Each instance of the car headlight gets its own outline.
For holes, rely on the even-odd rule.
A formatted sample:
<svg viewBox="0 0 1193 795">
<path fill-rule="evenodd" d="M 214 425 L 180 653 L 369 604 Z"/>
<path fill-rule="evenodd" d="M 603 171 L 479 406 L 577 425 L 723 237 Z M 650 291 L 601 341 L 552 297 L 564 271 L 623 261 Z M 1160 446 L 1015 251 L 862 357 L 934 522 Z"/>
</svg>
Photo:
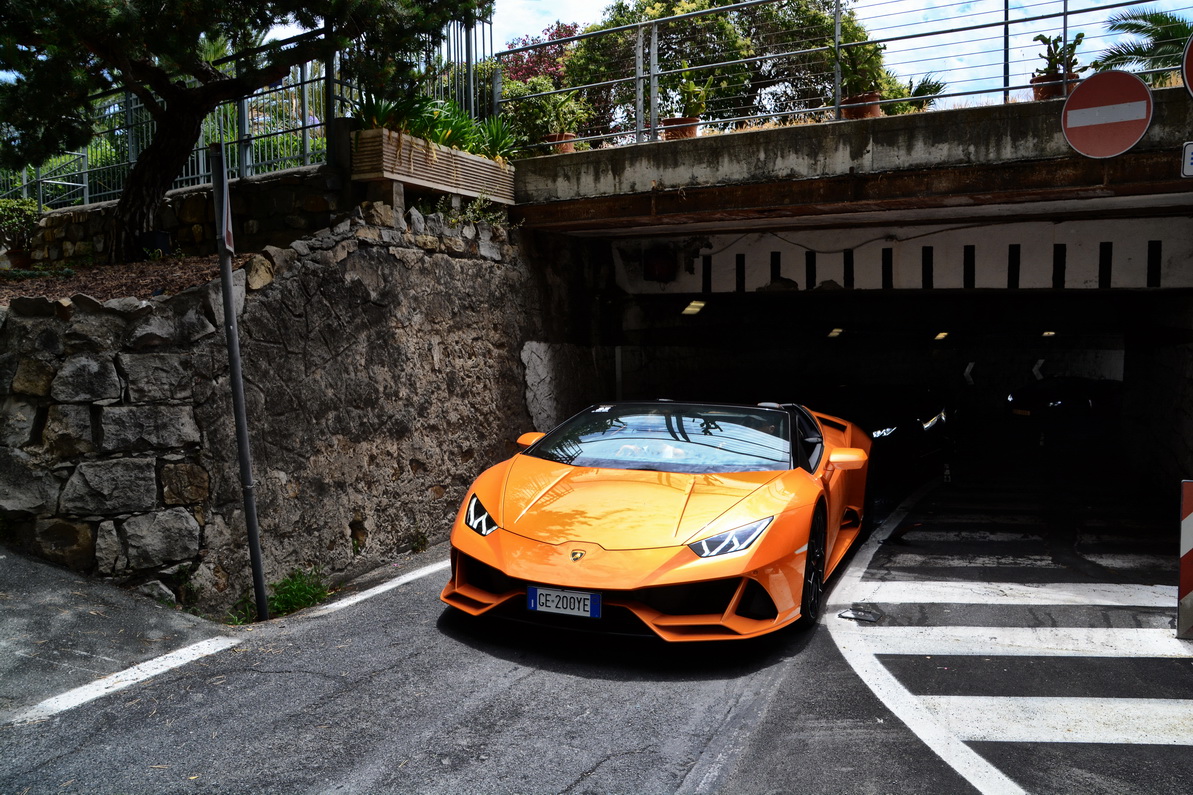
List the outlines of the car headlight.
<svg viewBox="0 0 1193 795">
<path fill-rule="evenodd" d="M 770 523 L 774 517 L 769 517 L 762 520 L 707 538 L 689 545 L 689 548 L 699 556 L 703 558 L 735 553 L 745 550 L 757 539 Z"/>
<path fill-rule="evenodd" d="M 488 536 L 499 527 L 483 506 L 475 494 L 470 496 L 464 516 L 464 523 L 471 529 L 483 536 Z"/>
</svg>

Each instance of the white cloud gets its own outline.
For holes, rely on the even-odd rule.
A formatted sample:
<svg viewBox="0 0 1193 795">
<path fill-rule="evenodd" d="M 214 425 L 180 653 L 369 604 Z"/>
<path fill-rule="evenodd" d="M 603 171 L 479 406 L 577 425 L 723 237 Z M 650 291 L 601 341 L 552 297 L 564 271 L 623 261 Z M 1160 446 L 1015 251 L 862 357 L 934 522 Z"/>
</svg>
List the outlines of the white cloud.
<svg viewBox="0 0 1193 795">
<path fill-rule="evenodd" d="M 608 4 L 599 0 L 496 0 L 493 18 L 493 41 L 498 51 L 506 49 L 508 43 L 525 35 L 539 36 L 547 28 L 557 21 L 578 23 L 583 27 L 599 20 Z"/>
</svg>

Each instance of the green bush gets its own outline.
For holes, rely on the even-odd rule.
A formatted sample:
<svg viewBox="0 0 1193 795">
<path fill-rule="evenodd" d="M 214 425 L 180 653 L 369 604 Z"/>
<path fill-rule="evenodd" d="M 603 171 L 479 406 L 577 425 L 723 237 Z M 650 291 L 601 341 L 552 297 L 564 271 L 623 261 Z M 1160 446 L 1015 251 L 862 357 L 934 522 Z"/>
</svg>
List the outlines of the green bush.
<svg viewBox="0 0 1193 795">
<path fill-rule="evenodd" d="M 41 216 L 37 202 L 32 199 L 0 199 L 0 244 L 11 250 L 28 251 L 33 238 L 38 233 L 38 222 Z"/>
</svg>

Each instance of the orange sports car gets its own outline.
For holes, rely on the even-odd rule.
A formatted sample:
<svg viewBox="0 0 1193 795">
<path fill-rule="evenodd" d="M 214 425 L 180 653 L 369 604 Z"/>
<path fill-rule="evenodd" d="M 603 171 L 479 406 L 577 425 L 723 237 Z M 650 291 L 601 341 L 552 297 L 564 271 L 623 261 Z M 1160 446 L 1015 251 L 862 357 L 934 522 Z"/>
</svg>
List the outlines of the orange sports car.
<svg viewBox="0 0 1193 795">
<path fill-rule="evenodd" d="M 521 452 L 482 473 L 466 495 L 451 533 L 452 576 L 440 596 L 447 604 L 473 615 L 487 614 L 603 632 L 642 634 L 648 629 L 667 641 L 749 638 L 795 623 L 814 624 L 821 610 L 825 580 L 861 533 L 870 437 L 851 423 L 792 404 L 747 406 L 660 401 L 607 403 L 591 406 L 546 434 L 526 433 L 518 441 Z"/>
</svg>

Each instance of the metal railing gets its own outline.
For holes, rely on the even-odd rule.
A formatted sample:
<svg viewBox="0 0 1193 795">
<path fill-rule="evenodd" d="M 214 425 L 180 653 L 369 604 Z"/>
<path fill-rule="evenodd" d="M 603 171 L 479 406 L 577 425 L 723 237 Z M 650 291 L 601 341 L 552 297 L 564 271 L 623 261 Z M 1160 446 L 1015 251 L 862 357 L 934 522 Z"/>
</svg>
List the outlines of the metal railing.
<svg viewBox="0 0 1193 795">
<path fill-rule="evenodd" d="M 172 187 L 179 188 L 212 182 L 207 145 L 223 140 L 228 145 L 226 166 L 234 176 L 244 177 L 328 162 L 328 119 L 347 114 L 360 92 L 340 75 L 338 57 L 327 61 L 311 61 L 295 67 L 281 80 L 245 98 L 221 105 L 205 120 L 199 140 Z M 34 198 L 44 210 L 119 199 L 128 174 L 139 155 L 153 138 L 155 123 L 139 98 L 128 91 L 106 93 L 92 98 L 97 114 L 94 136 L 84 151 L 65 153 L 42 164 L 15 171 L 0 170 L 0 198 Z M 450 25 L 441 48 L 424 54 L 426 69 L 442 77 L 427 88 L 438 96 L 455 99 L 464 108 L 477 105 L 476 59 L 492 58 L 491 25 L 485 20 L 474 26 Z M 235 69 L 235 63 L 253 55 L 249 51 L 215 62 L 217 68 Z M 281 44 L 285 46 L 303 37 L 295 37 Z"/>
<path fill-rule="evenodd" d="M 1031 75 L 1044 64 L 1038 56 L 1044 48 L 1034 37 L 1042 35 L 1070 42 L 1084 33 L 1077 57 L 1086 66 L 1120 39 L 1106 25 L 1113 15 L 1135 9 L 1161 9 L 1189 19 L 1193 3 L 1166 0 L 1021 0 L 955 0 L 926 4 L 895 0 L 809 0 L 801 5 L 777 0 L 754 0 L 712 9 L 596 30 L 498 53 L 494 92 L 502 112 L 531 119 L 553 100 L 566 96 L 584 101 L 592 116 L 576 130 L 577 140 L 598 147 L 658 140 L 666 116 L 680 116 L 683 82 L 702 86 L 712 79 L 700 129 L 713 133 L 758 126 L 838 119 L 849 106 L 845 53 L 881 49 L 884 95 L 879 102 L 886 114 L 1032 100 Z M 524 60 L 546 47 L 562 55 L 565 66 L 549 91 L 518 91 L 500 74 L 515 60 Z M 1173 82 L 1179 81 L 1179 68 L 1168 65 L 1139 72 L 1170 74 Z M 916 86 L 936 86 L 930 97 L 915 94 Z M 796 6 L 818 9 L 821 14 L 794 15 Z"/>
<path fill-rule="evenodd" d="M 629 24 L 493 54 L 491 27 L 485 22 L 475 28 L 452 30 L 438 52 L 427 53 L 427 66 L 439 77 L 430 89 L 479 115 L 489 109 L 510 116 L 525 133 L 534 127 L 544 100 L 575 95 L 586 103 L 592 115 L 577 131 L 590 146 L 611 146 L 658 140 L 664 117 L 678 114 L 682 83 L 711 84 L 700 125 L 705 134 L 759 126 L 837 119 L 848 106 L 846 73 L 835 62 L 833 52 L 881 48 L 886 85 L 896 90 L 879 102 L 887 113 L 1031 100 L 1030 75 L 1040 66 L 1038 34 L 1070 41 L 1079 33 L 1085 34 L 1077 58 L 1086 65 L 1117 41 L 1106 25 L 1112 15 L 1134 9 L 1160 8 L 1186 18 L 1193 16 L 1193 0 L 943 0 L 929 6 L 904 0 L 803 0 L 752 0 L 713 9 Z M 202 135 L 174 187 L 211 182 L 206 145 L 222 139 L 229 143 L 228 166 L 238 177 L 327 162 L 327 119 L 347 112 L 360 93 L 339 75 L 338 59 L 296 66 L 283 80 L 244 99 L 221 106 L 205 122 Z M 0 171 L 0 197 L 31 197 L 49 209 L 118 198 L 136 157 L 152 138 L 154 123 L 135 95 L 121 92 L 95 97 L 99 113 L 95 136 L 87 148 L 20 171 Z M 546 49 L 563 54 L 567 65 L 548 90 L 518 92 L 501 74 L 513 61 Z M 932 97 L 913 96 L 912 88 L 935 80 L 944 85 Z M 1171 65 L 1143 71 L 1180 76 Z M 792 15 L 796 7 L 813 9 L 817 14 Z"/>
</svg>

